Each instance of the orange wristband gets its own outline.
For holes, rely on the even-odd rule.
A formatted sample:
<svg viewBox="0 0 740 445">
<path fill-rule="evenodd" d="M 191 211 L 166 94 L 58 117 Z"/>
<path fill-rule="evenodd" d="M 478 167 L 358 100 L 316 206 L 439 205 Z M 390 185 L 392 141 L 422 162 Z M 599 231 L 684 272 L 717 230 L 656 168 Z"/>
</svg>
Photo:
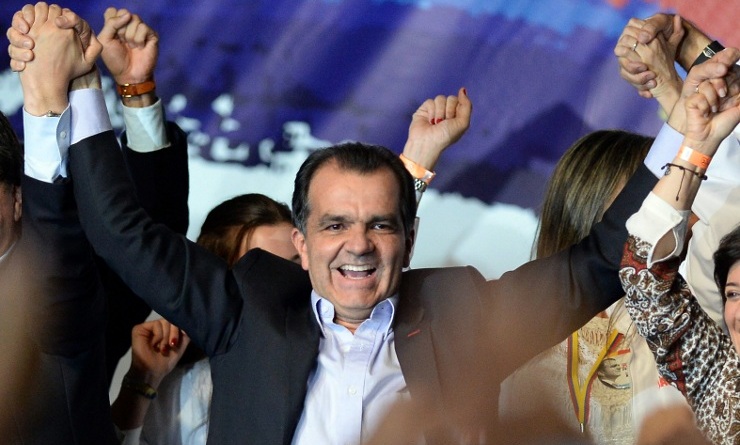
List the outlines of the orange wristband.
<svg viewBox="0 0 740 445">
<path fill-rule="evenodd" d="M 155 90 L 156 86 L 155 82 L 153 80 L 149 80 L 141 83 L 135 84 L 129 84 L 117 85 L 117 90 L 119 95 L 125 98 L 131 98 L 129 97 L 139 96 L 151 92 Z"/>
<path fill-rule="evenodd" d="M 687 146 L 683 145 L 680 149 L 678 153 L 677 157 L 701 169 L 707 169 L 711 161 L 711 157 L 698 152 Z"/>
<path fill-rule="evenodd" d="M 414 178 L 420 180 L 428 185 L 436 175 L 436 173 L 430 171 L 419 165 L 402 154 L 401 153 L 400 158 L 403 163 L 405 167 Z"/>
</svg>

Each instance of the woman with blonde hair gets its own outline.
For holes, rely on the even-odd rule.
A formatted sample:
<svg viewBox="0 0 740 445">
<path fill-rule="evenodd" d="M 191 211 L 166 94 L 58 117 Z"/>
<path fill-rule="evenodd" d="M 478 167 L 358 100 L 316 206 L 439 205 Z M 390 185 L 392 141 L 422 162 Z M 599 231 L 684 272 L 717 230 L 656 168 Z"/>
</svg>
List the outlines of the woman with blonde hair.
<svg viewBox="0 0 740 445">
<path fill-rule="evenodd" d="M 515 419 L 535 414 L 544 400 L 563 423 L 583 432 L 596 444 L 633 444 L 640 418 L 647 414 L 645 407 L 637 401 L 649 393 L 652 401 L 663 400 L 660 404 L 684 403 L 679 392 L 669 386 L 661 387 L 654 359 L 645 341 L 637 334 L 622 299 L 595 317 L 564 341 L 534 358 L 509 377 L 502 386 L 500 405 L 502 420 Z M 536 244 L 536 257 L 546 257 L 579 242 L 601 218 L 630 177 L 643 161 L 653 142 L 653 138 L 618 130 L 600 130 L 584 136 L 568 149 L 556 166 L 545 195 Z M 533 387 L 539 388 L 536 395 L 532 394 Z"/>
</svg>

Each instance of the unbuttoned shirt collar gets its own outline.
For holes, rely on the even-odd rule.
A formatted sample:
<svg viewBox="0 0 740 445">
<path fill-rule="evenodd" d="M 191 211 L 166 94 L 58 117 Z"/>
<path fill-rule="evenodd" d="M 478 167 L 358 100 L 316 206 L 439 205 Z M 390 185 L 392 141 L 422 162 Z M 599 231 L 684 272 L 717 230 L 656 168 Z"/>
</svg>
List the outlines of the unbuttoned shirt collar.
<svg viewBox="0 0 740 445">
<path fill-rule="evenodd" d="M 312 307 L 321 331 L 316 367 L 309 376 L 303 412 L 296 428 L 293 445 L 333 444 L 338 445 L 360 445 L 374 435 L 394 404 L 410 397 L 396 352 L 394 342 L 393 319 L 399 298 L 394 296 L 380 302 L 373 309 L 370 316 L 352 333 L 345 327 L 334 322 L 335 308 L 328 300 L 312 292 Z"/>
<path fill-rule="evenodd" d="M 373 309 L 369 318 L 362 324 L 369 323 L 375 325 L 372 329 L 383 332 L 383 340 L 392 332 L 392 325 L 395 314 L 395 309 L 399 300 L 398 293 L 378 303 Z M 328 300 L 320 296 L 313 290 L 311 296 L 313 310 L 322 333 L 322 337 L 326 338 L 326 333 L 327 325 L 334 324 L 335 309 L 332 303 Z"/>
</svg>

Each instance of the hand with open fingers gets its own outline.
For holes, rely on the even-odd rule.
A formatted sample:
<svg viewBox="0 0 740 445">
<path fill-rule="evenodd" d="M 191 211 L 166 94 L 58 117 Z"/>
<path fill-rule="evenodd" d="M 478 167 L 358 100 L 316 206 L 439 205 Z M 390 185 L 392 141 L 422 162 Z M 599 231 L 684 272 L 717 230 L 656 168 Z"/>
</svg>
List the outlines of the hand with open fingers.
<svg viewBox="0 0 740 445">
<path fill-rule="evenodd" d="M 740 122 L 740 105 L 736 100 L 734 106 L 721 111 L 714 111 L 709 99 L 701 93 L 694 93 L 686 102 L 687 124 L 686 140 L 688 145 L 708 156 L 713 156 L 720 142 L 727 137 Z"/>
<path fill-rule="evenodd" d="M 447 96 L 440 95 L 423 102 L 413 115 L 409 130 L 408 138 L 403 151 L 403 155 L 426 169 L 431 171 L 444 150 L 459 140 L 469 127 L 472 110 L 472 104 L 465 88 L 460 88 L 457 96 L 453 95 Z"/>
<path fill-rule="evenodd" d="M 716 94 L 716 90 L 712 87 L 705 87 L 692 94 L 686 101 L 686 113 L 687 127 L 685 135 L 685 144 L 697 151 L 708 156 L 713 156 L 721 141 L 727 137 L 740 122 L 740 102 L 736 93 L 735 96 L 720 99 Z M 731 104 L 720 108 L 717 101 L 729 100 Z"/>
<path fill-rule="evenodd" d="M 172 371 L 182 356 L 190 341 L 189 337 L 181 330 L 164 319 L 148 321 L 135 326 L 132 330 L 132 363 L 129 373 L 132 373 L 156 388 L 163 378 Z"/>
<path fill-rule="evenodd" d="M 740 51 L 734 48 L 728 48 L 716 55 L 710 60 L 692 68 L 687 75 L 682 88 L 681 94 L 677 103 L 669 117 L 668 124 L 681 133 L 685 133 L 687 129 L 686 100 L 696 93 L 702 93 L 706 98 L 711 110 L 718 111 L 733 107 L 738 99 L 738 92 L 740 92 L 740 82 L 738 70 L 735 64 L 740 58 Z"/>
<path fill-rule="evenodd" d="M 104 26 L 99 35 L 99 39 L 103 46 L 102 58 L 112 76 L 119 85 L 126 84 L 138 84 L 152 79 L 158 56 L 158 34 L 141 20 L 139 16 L 131 13 L 125 9 L 118 9 L 110 7 L 104 12 L 105 21 Z"/>
</svg>

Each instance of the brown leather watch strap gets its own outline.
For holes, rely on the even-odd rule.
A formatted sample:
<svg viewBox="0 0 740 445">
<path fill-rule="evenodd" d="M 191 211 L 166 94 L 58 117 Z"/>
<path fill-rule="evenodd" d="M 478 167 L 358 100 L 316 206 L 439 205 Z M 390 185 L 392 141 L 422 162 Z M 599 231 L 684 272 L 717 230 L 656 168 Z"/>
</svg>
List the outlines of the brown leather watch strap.
<svg viewBox="0 0 740 445">
<path fill-rule="evenodd" d="M 130 97 L 139 96 L 151 92 L 155 90 L 156 86 L 155 82 L 153 80 L 149 80 L 141 83 L 135 84 L 129 84 L 117 85 L 117 90 L 119 95 L 126 98 Z"/>
</svg>

